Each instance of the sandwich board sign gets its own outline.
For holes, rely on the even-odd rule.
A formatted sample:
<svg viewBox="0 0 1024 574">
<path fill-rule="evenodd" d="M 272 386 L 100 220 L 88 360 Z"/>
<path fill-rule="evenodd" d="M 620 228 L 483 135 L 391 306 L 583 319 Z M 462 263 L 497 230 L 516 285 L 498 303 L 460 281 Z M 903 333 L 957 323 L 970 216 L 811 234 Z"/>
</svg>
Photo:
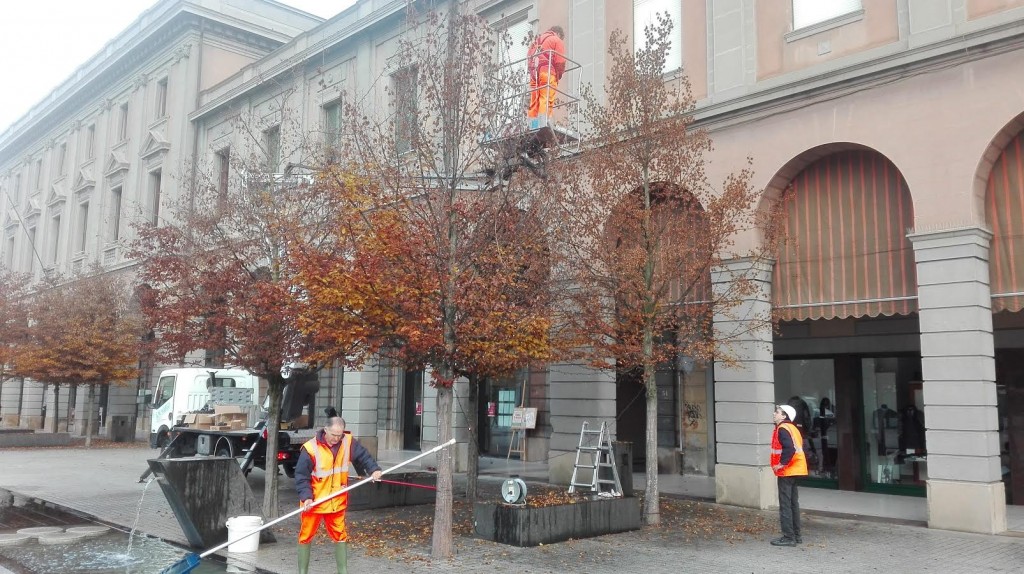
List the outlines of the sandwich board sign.
<svg viewBox="0 0 1024 574">
<path fill-rule="evenodd" d="M 537 413 L 538 408 L 522 407 L 516 407 L 513 411 L 511 425 L 512 428 L 519 429 L 536 429 Z"/>
</svg>

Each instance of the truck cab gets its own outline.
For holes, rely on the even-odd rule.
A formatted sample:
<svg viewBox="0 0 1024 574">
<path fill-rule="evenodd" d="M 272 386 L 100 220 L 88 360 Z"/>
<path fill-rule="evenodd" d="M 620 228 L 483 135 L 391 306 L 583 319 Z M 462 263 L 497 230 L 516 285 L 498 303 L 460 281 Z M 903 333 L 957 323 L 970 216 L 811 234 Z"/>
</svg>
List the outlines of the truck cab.
<svg viewBox="0 0 1024 574">
<path fill-rule="evenodd" d="M 259 405 L 259 378 L 246 371 L 237 369 L 179 368 L 165 370 L 161 373 L 153 397 L 152 404 L 150 446 L 154 448 L 164 448 L 171 438 L 170 430 L 175 426 L 180 424 L 186 413 L 200 410 L 207 406 L 214 394 L 232 395 L 233 403 L 248 405 Z"/>
</svg>

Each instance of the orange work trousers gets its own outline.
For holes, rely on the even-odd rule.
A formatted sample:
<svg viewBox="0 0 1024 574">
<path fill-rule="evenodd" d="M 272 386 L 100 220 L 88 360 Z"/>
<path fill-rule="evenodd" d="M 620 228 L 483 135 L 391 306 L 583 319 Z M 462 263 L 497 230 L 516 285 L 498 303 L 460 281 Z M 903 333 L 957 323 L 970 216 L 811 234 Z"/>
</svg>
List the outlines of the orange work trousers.
<svg viewBox="0 0 1024 574">
<path fill-rule="evenodd" d="M 545 67 L 545 69 L 538 70 L 536 74 L 530 76 L 530 106 L 528 112 L 528 117 L 533 118 L 543 115 L 546 116 L 550 115 L 555 103 L 558 80 L 556 75 Z"/>
<path fill-rule="evenodd" d="M 345 510 L 333 513 L 304 512 L 300 514 L 301 520 L 298 543 L 303 544 L 307 544 L 311 542 L 315 536 L 322 520 L 325 524 L 329 535 L 334 542 L 342 542 L 348 540 L 345 524 Z"/>
</svg>

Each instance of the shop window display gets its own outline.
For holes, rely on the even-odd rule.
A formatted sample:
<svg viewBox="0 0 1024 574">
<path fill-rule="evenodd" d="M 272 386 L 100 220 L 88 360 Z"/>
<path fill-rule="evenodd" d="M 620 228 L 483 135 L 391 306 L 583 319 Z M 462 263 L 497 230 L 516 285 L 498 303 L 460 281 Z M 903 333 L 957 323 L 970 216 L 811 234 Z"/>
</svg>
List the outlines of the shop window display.
<svg viewBox="0 0 1024 574">
<path fill-rule="evenodd" d="M 838 443 L 835 409 L 835 390 L 834 363 L 831 358 L 819 359 L 776 359 L 774 364 L 776 403 L 793 406 L 797 413 L 794 423 L 803 434 L 805 455 L 808 461 L 808 477 L 833 480 L 837 479 Z"/>
<path fill-rule="evenodd" d="M 862 358 L 862 378 L 867 482 L 881 485 L 924 485 L 927 475 L 927 466 L 922 385 L 920 378 L 920 359 L 912 357 Z"/>
</svg>

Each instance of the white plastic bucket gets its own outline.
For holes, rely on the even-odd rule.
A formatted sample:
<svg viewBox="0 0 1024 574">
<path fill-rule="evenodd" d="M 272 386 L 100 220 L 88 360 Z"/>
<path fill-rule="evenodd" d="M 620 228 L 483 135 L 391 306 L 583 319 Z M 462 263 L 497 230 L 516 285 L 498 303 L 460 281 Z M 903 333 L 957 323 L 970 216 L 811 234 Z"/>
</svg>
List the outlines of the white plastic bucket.
<svg viewBox="0 0 1024 574">
<path fill-rule="evenodd" d="M 259 546 L 259 538 L 258 529 L 263 525 L 263 521 L 262 517 L 256 516 L 240 516 L 236 517 L 231 517 L 225 522 L 228 530 L 228 540 L 233 542 L 228 545 L 227 551 L 234 553 L 254 552 L 258 550 Z"/>
</svg>

